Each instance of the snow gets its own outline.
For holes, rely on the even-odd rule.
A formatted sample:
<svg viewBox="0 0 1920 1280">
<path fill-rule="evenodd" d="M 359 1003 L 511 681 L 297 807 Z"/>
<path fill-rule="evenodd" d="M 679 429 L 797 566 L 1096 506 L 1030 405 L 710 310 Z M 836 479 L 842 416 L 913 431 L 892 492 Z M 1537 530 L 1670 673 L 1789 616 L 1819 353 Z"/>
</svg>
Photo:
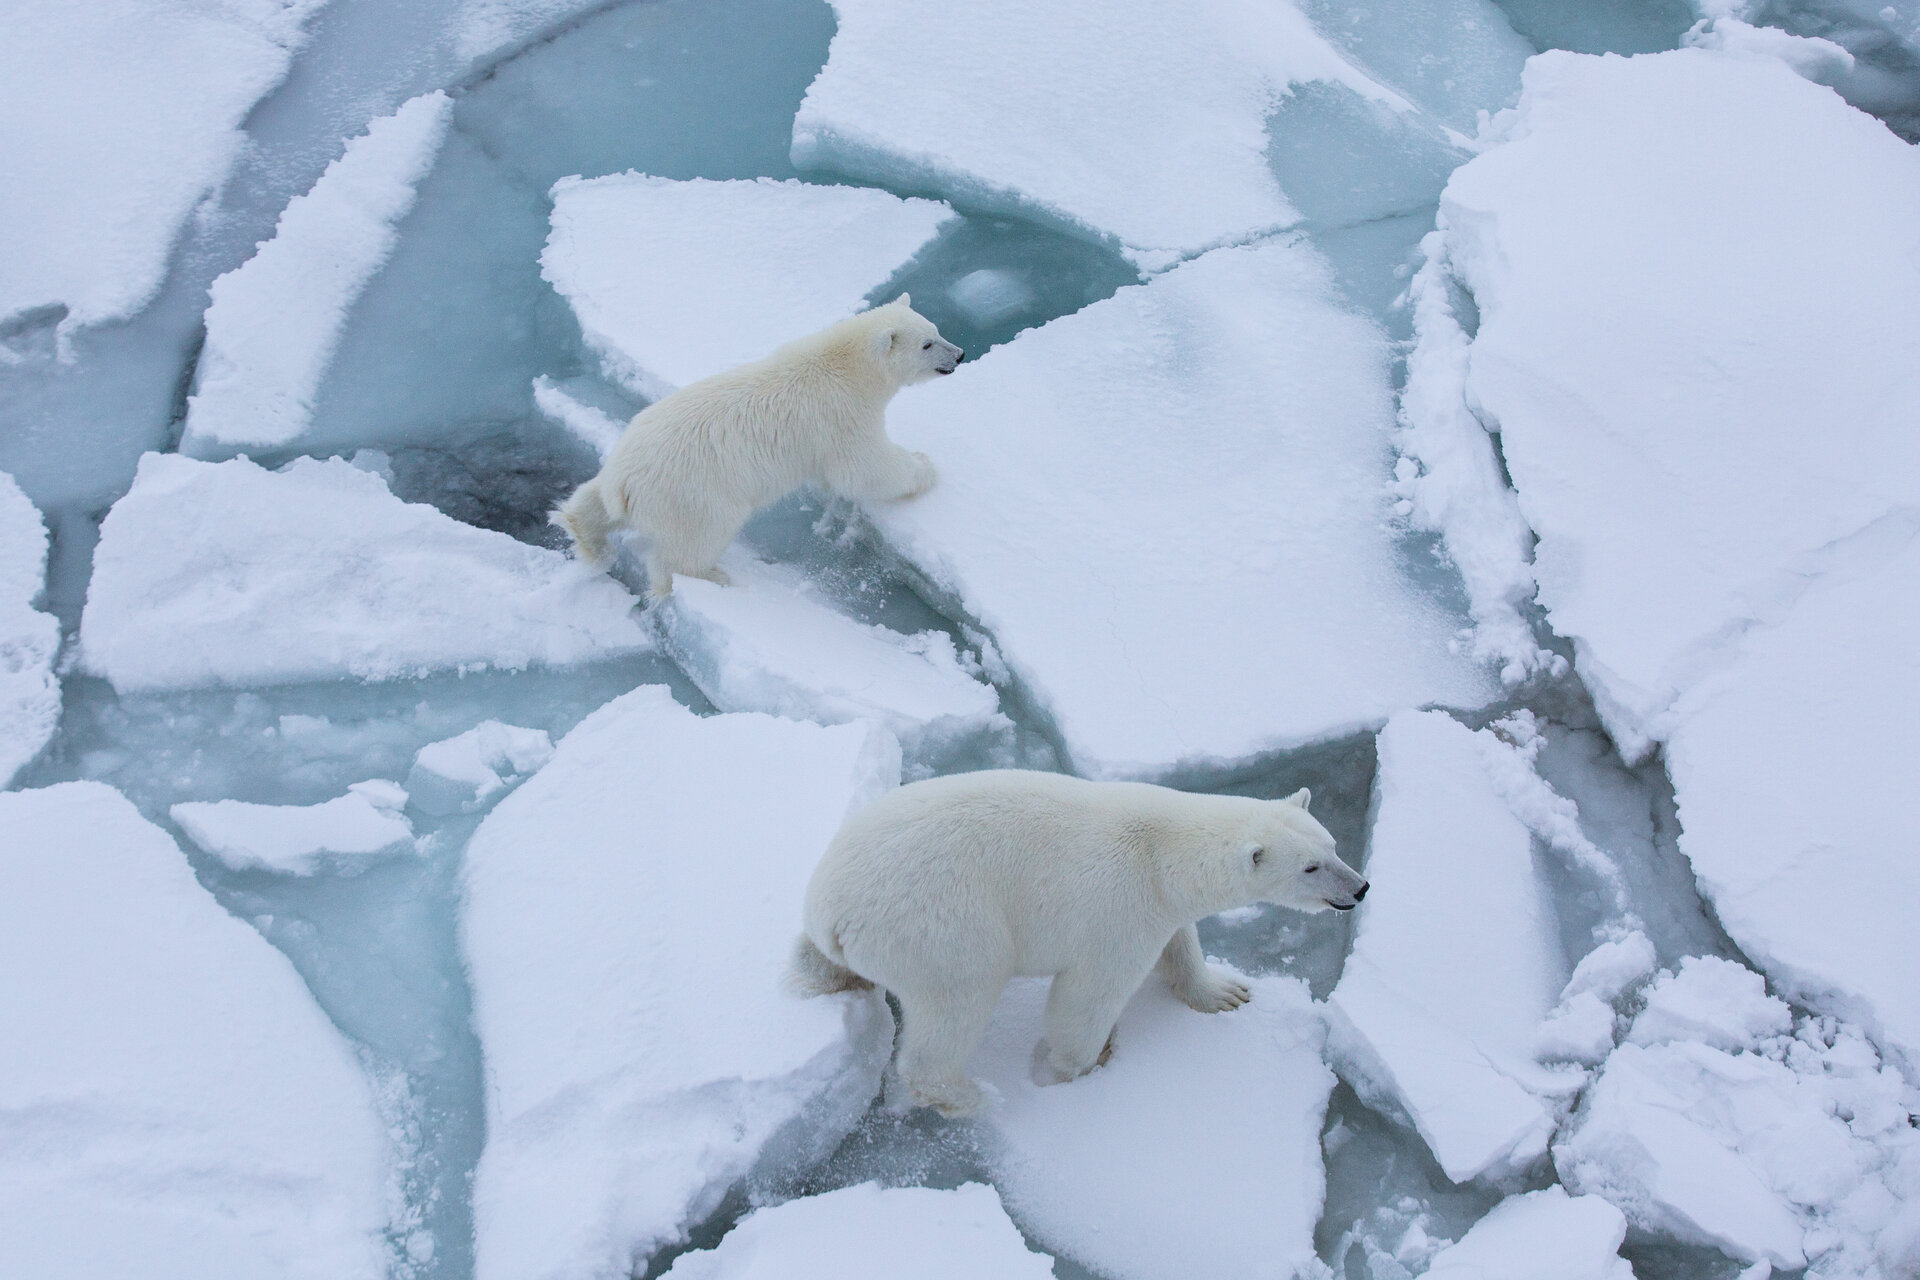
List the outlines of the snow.
<svg viewBox="0 0 1920 1280">
<path fill-rule="evenodd" d="M 794 124 L 792 160 L 801 170 L 825 169 L 909 189 L 935 189 L 970 207 L 1049 216 L 1094 237 L 1116 237 L 1143 266 L 1164 267 L 1179 257 L 1290 225 L 1299 219 L 1268 165 L 1268 115 L 1293 83 L 1328 80 L 1397 108 L 1408 105 L 1349 64 L 1292 4 L 1262 5 L 1252 0 L 1214 0 L 1176 11 L 1148 0 L 1122 0 L 1102 8 L 1098 22 L 1072 7 L 999 0 L 948 10 L 905 9 L 886 0 L 832 0 L 838 22 L 826 65 L 808 90 Z"/>
<path fill-rule="evenodd" d="M 231 800 L 180 803 L 171 806 L 170 815 L 197 847 L 234 870 L 262 869 L 309 876 L 329 866 L 355 867 L 369 860 L 415 851 L 412 826 L 401 812 L 409 799 L 404 788 L 381 779 L 353 785 L 346 795 L 315 805 L 270 805 Z"/>
<path fill-rule="evenodd" d="M 428 744 L 416 754 L 404 785 L 413 805 L 425 813 L 441 815 L 479 810 L 498 800 L 505 792 L 544 766 L 552 757 L 554 749 L 547 731 L 506 724 L 490 719 L 457 736 Z"/>
<path fill-rule="evenodd" d="M 125 691 L 218 684 L 243 686 L 341 678 L 390 679 L 435 671 L 568 665 L 646 649 L 650 644 L 623 589 L 552 552 L 454 521 L 428 506 L 400 502 L 379 477 L 338 460 L 301 459 L 271 473 L 242 458 L 215 464 L 173 455 L 145 455 L 132 488 L 104 521 L 80 633 L 83 666 Z"/>
<path fill-rule="evenodd" d="M 1181 764 L 1217 766 L 1377 726 L 1397 709 L 1428 704 L 1476 705 L 1492 694 L 1488 674 L 1449 648 L 1455 623 L 1403 575 L 1385 509 L 1390 415 L 1384 338 L 1337 302 L 1326 264 L 1303 246 L 1273 241 L 1254 248 L 1218 250 L 1019 337 L 936 384 L 903 391 L 890 408 L 890 433 L 904 446 L 929 452 L 942 473 L 929 494 L 869 513 L 894 549 L 992 636 L 1032 700 L 1054 718 L 1076 772 L 1095 777 L 1159 775 Z"/>
<path fill-rule="evenodd" d="M 1333 1077 L 1321 1061 L 1322 1026 L 1303 983 L 1286 977 L 1255 977 L 1252 1003 L 1228 1014 L 1200 1014 L 1181 1004 L 1151 976 L 1118 1022 L 1111 1061 L 1072 1083 L 1039 1087 L 1028 1076 L 1042 1030 L 1047 981 L 1018 979 L 1009 986 L 969 1070 L 998 1092 L 983 1141 L 992 1175 L 1014 1216 L 1038 1242 L 1115 1280 L 1184 1280 L 1192 1276 L 1254 1276 L 1314 1270 L 1313 1234 L 1326 1184 L 1319 1139 Z"/>
<path fill-rule="evenodd" d="M 572 306 L 588 344 L 615 382 L 651 400 L 701 378 L 769 355 L 775 348 L 863 309 L 865 296 L 883 284 L 955 215 L 945 204 L 863 188 L 810 185 L 791 180 L 679 181 L 632 173 L 591 179 L 565 178 L 553 188 L 552 233 L 541 259 L 543 275 Z"/>
<path fill-rule="evenodd" d="M 564 429 L 603 461 L 626 429 L 627 421 L 618 418 L 576 396 L 564 385 L 543 375 L 535 379 L 532 385 L 534 403 L 540 413 Z"/>
<path fill-rule="evenodd" d="M 562 739 L 552 761 L 489 814 L 467 847 L 461 934 L 484 1061 L 488 1140 L 473 1182 L 477 1280 L 626 1276 L 655 1249 L 681 1239 L 748 1172 L 824 1158 L 873 1097 L 891 1045 L 891 1019 L 875 993 L 795 1000 L 781 986 L 808 875 L 845 815 L 898 780 L 899 750 L 887 732 L 866 724 L 823 728 L 751 713 L 699 718 L 674 703 L 663 686 L 642 686 L 597 710 Z"/>
<path fill-rule="evenodd" d="M 451 121 L 452 100 L 442 91 L 412 98 L 392 115 L 373 120 L 366 133 L 349 141 L 307 194 L 294 198 L 281 213 L 274 236 L 246 263 L 214 281 L 205 317 L 206 340 L 196 367 L 197 388 L 189 400 L 181 451 L 198 458 L 226 457 L 243 450 L 284 448 L 296 444 L 309 424 L 320 383 L 337 348 L 353 304 L 393 251 L 400 221 L 413 206 L 417 186 L 432 165 Z"/>
<path fill-rule="evenodd" d="M 1505 1199 L 1476 1224 L 1459 1242 L 1439 1252 L 1424 1275 L 1430 1280 L 1633 1280 L 1633 1267 L 1617 1254 L 1628 1225 L 1619 1210 L 1598 1196 L 1570 1197 L 1557 1186 Z"/>
<path fill-rule="evenodd" d="M 951 636 L 940 630 L 909 635 L 855 620 L 833 608 L 799 572 L 734 553 L 722 561 L 733 582 L 728 588 L 698 580 L 677 584 L 674 594 L 652 613 L 667 651 L 715 706 L 725 711 L 757 711 L 832 725 L 865 718 L 888 728 L 910 758 L 923 758 L 964 740 L 990 735 L 1010 744 L 1012 723 L 1000 713 L 998 692 L 963 668 Z"/>
<path fill-rule="evenodd" d="M 1601 942 L 1578 963 L 1561 994 L 1560 1001 L 1542 1022 L 1535 1040 L 1536 1056 L 1543 1061 L 1559 1060 L 1595 1066 L 1612 1050 L 1617 1038 L 1617 1006 L 1624 994 L 1652 974 L 1656 964 L 1656 950 L 1646 934 L 1637 930 Z"/>
<path fill-rule="evenodd" d="M 1049 1258 L 1028 1249 L 991 1188 L 972 1182 L 948 1191 L 916 1187 L 886 1188 L 869 1182 L 755 1211 L 735 1226 L 715 1249 L 683 1253 L 665 1273 L 662 1280 L 895 1280 L 909 1274 L 917 1280 L 1042 1280 L 1055 1274 Z"/>
<path fill-rule="evenodd" d="M 1482 757 L 1487 750 L 1513 752 L 1484 729 L 1477 734 L 1438 712 L 1397 715 L 1380 734 L 1374 822 L 1365 871 L 1373 888 L 1359 909 L 1354 944 L 1328 1006 L 1330 1044 L 1336 1060 L 1363 1098 L 1381 1103 L 1410 1120 L 1451 1180 L 1502 1180 L 1524 1173 L 1544 1155 L 1557 1119 L 1558 1101 L 1580 1088 L 1585 1075 L 1543 1067 L 1534 1059 L 1540 1023 L 1554 1006 L 1564 971 L 1552 903 L 1534 865 L 1533 836 L 1497 791 Z"/>
<path fill-rule="evenodd" d="M 34 608 L 44 592 L 49 537 L 39 512 L 7 472 L 0 472 L 0 789 L 10 785 L 17 772 L 37 756 L 56 731 L 61 709 L 61 690 L 52 668 L 61 643 L 57 619 Z"/>
<path fill-rule="evenodd" d="M 325 0 L 13 0 L 7 14 L 8 37 L 0 51 L 0 234 L 9 249 L 0 262 L 0 322 L 32 311 L 56 310 L 63 340 L 73 329 L 132 317 L 159 292 L 173 246 L 194 208 L 221 185 L 244 143 L 240 125 L 253 106 L 285 77 L 304 22 Z"/>
<path fill-rule="evenodd" d="M 1684 957 L 1676 973 L 1663 973 L 1646 991 L 1644 1008 L 1635 1018 L 1627 1040 L 1636 1045 L 1654 1045 L 1686 1040 L 1729 1051 L 1758 1049 L 1765 1038 L 1787 1034 L 1792 1029 L 1789 1006 L 1766 993 L 1763 977 L 1741 965 L 1715 956 Z"/>
<path fill-rule="evenodd" d="M 208 896 L 174 843 L 107 785 L 83 782 L 0 795 L 0 973 L 0 1015 L 9 1046 L 0 1059 L 0 1274 L 50 1278 L 124 1274 L 132 1258 L 143 1275 L 222 1280 L 375 1280 L 388 1274 L 384 1243 L 391 1156 L 368 1084 L 348 1044 L 321 1012 L 287 959 Z"/>
</svg>

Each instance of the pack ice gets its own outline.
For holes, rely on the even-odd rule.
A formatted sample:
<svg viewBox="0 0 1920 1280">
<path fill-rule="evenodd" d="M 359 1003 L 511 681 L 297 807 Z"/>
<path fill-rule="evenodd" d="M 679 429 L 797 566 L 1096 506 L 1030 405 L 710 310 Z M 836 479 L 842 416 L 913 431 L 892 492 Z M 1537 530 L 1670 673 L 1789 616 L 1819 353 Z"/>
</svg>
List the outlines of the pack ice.
<svg viewBox="0 0 1920 1280">
<path fill-rule="evenodd" d="M 1569 1197 L 1563 1188 L 1556 1186 L 1505 1199 L 1472 1227 L 1460 1241 L 1438 1252 L 1423 1275 L 1432 1280 L 1634 1280 L 1633 1267 L 1617 1254 L 1628 1225 L 1619 1210 L 1599 1196 Z"/>
<path fill-rule="evenodd" d="M 797 1001 L 781 988 L 808 875 L 849 809 L 898 782 L 899 750 L 887 731 L 865 724 L 825 728 L 751 713 L 700 718 L 676 704 L 662 686 L 642 686 L 595 711 L 561 741 L 551 762 L 488 815 L 466 849 L 461 932 L 485 1067 L 488 1137 L 473 1183 L 478 1280 L 626 1277 L 656 1249 L 679 1239 L 745 1175 L 821 1159 L 868 1105 L 891 1047 L 891 1018 L 875 993 Z"/>
<path fill-rule="evenodd" d="M 81 625 L 83 664 L 122 692 L 216 684 L 245 686 L 344 678 L 382 680 L 448 670 L 568 665 L 647 649 L 650 644 L 623 589 L 552 552 L 455 521 L 432 508 L 394 498 L 380 477 L 339 460 L 299 459 L 272 473 L 243 458 L 208 464 L 177 455 L 147 454 L 130 491 L 105 519 Z"/>
<path fill-rule="evenodd" d="M 485 807 L 550 761 L 554 748 L 547 731 L 506 724 L 490 719 L 459 735 L 426 745 L 415 755 L 405 783 L 408 802 L 424 812 L 438 815 L 475 811 Z"/>
<path fill-rule="evenodd" d="M 754 359 L 861 309 L 864 297 L 918 251 L 954 213 L 944 204 L 862 188 L 810 185 L 791 180 L 681 181 L 631 173 L 587 180 L 564 179 L 553 188 L 552 232 L 541 260 L 543 275 L 569 303 L 608 375 L 633 393 L 655 399 L 683 385 Z"/>
<path fill-rule="evenodd" d="M 402 812 L 409 799 L 405 790 L 393 782 L 378 779 L 352 785 L 346 795 L 315 805 L 271 805 L 232 800 L 176 803 L 169 814 L 198 848 L 235 870 L 264 869 L 308 876 L 330 865 L 352 868 L 371 859 L 415 851 L 412 826 Z"/>
<path fill-rule="evenodd" d="M 83 782 L 0 795 L 0 965 L 0 1015 L 9 1045 L 0 1059 L 0 1274 L 42 1280 L 126 1273 L 224 1280 L 379 1280 L 386 1276 L 391 1152 L 366 1079 L 345 1040 L 320 1010 L 285 957 L 209 897 L 172 841 L 107 785 Z"/>
<path fill-rule="evenodd" d="M 895 1280 L 907 1273 L 919 1280 L 1046 1280 L 1055 1274 L 1048 1256 L 1029 1250 L 990 1187 L 971 1182 L 949 1191 L 918 1187 L 886 1188 L 870 1182 L 757 1210 L 736 1225 L 713 1250 L 683 1253 L 663 1275 L 663 1280 Z"/>
<path fill-rule="evenodd" d="M 31 761 L 54 735 L 60 714 L 61 691 L 52 669 L 61 642 L 56 618 L 33 607 L 44 591 L 49 538 L 39 511 L 7 473 L 0 471 L 0 787 L 8 786 L 21 768 Z"/>
<path fill-rule="evenodd" d="M 1412 487 L 1424 492 L 1444 531 L 1483 618 L 1536 594 L 1555 630 L 1573 640 L 1579 669 L 1611 733 L 1630 759 L 1665 743 L 1684 828 L 1680 841 L 1729 935 L 1795 997 L 1862 1022 L 1913 1072 L 1920 1071 L 1920 935 L 1920 887 L 1910 854 L 1920 834 L 1903 779 L 1920 752 L 1910 608 L 1920 548 L 1920 438 L 1911 427 L 1920 381 L 1909 338 L 1920 326 L 1920 155 L 1873 120 L 1771 57 L 1692 48 L 1630 59 L 1544 54 L 1529 62 L 1521 103 L 1493 129 L 1491 148 L 1452 176 L 1416 308 L 1422 336 L 1410 374 Z M 1529 566 L 1523 538 L 1469 528 L 1495 462 L 1479 427 L 1495 430 L 1526 528 L 1539 539 Z M 1449 280 L 1472 294 L 1479 328 L 1443 299 Z"/>
<path fill-rule="evenodd" d="M 1043 1036 L 1047 980 L 1015 979 L 1003 997 L 969 1071 L 1000 1095 L 986 1113 L 985 1152 L 994 1181 L 1022 1226 L 1040 1242 L 1117 1280 L 1180 1280 L 1197 1275 L 1231 1278 L 1314 1272 L 1313 1236 L 1326 1185 L 1319 1138 L 1334 1077 L 1320 1059 L 1324 1029 L 1303 983 L 1287 977 L 1253 977 L 1251 1003 L 1227 1014 L 1197 1014 L 1150 976 L 1118 1022 L 1109 1063 L 1069 1084 L 1040 1087 L 1031 1077 L 1036 1045 Z"/>
</svg>

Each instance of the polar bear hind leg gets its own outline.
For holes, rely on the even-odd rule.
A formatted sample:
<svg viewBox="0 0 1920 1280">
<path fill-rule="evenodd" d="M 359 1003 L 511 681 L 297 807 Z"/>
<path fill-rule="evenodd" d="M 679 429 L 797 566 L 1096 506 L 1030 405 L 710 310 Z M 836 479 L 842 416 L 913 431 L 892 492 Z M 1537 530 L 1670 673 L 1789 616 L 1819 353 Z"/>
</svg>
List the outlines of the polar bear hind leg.
<svg viewBox="0 0 1920 1280">
<path fill-rule="evenodd" d="M 601 497 L 597 476 L 580 485 L 566 502 L 552 514 L 551 521 L 566 531 L 572 541 L 576 558 L 595 568 L 605 568 L 611 559 L 608 538 L 616 524 Z"/>
<path fill-rule="evenodd" d="M 934 997 L 893 992 L 901 1004 L 903 1025 L 898 1063 L 901 1076 L 915 1102 L 933 1107 L 946 1117 L 959 1117 L 979 1111 L 986 1099 L 979 1085 L 965 1075 L 965 1065 L 985 1034 L 1000 991 L 997 987 L 983 992 L 949 992 Z"/>
</svg>

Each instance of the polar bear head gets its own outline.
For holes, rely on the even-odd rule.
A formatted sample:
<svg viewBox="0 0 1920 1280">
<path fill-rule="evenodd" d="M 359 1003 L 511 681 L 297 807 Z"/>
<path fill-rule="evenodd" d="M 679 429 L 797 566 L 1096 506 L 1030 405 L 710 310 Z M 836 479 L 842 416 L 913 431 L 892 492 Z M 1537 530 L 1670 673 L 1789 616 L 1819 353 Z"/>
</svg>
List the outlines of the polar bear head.
<svg viewBox="0 0 1920 1280">
<path fill-rule="evenodd" d="M 964 356 L 962 349 L 942 338 L 934 324 L 912 309 L 910 295 L 903 293 L 900 297 L 859 317 L 868 353 L 883 365 L 893 387 L 903 387 L 952 373 Z"/>
<path fill-rule="evenodd" d="M 1337 856 L 1333 836 L 1307 811 L 1311 793 L 1304 788 L 1284 799 L 1256 802 L 1257 808 L 1248 810 L 1234 835 L 1229 855 L 1235 862 L 1247 902 L 1266 901 L 1308 912 L 1353 909 L 1369 890 L 1368 881 Z"/>
</svg>

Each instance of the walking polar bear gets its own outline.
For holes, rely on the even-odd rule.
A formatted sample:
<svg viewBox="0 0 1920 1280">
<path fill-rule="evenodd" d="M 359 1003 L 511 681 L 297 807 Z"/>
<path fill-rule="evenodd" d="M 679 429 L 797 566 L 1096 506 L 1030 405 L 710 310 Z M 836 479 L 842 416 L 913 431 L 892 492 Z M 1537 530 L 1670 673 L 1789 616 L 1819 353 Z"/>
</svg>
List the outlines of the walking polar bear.
<svg viewBox="0 0 1920 1280">
<path fill-rule="evenodd" d="M 783 346 L 764 359 L 695 382 L 659 400 L 634 418 L 594 477 L 582 484 L 554 516 L 571 536 L 577 557 L 598 568 L 609 563 L 608 536 L 619 526 L 647 538 L 649 593 L 658 598 L 670 593 L 674 573 L 726 583 L 716 561 L 753 512 L 807 483 L 855 500 L 902 500 L 924 493 L 936 480 L 930 458 L 898 447 L 885 434 L 884 408 L 900 388 L 951 373 L 965 354 L 911 307 L 908 294 Z"/>
<path fill-rule="evenodd" d="M 904 1016 L 899 1071 L 914 1099 L 951 1116 L 977 1110 L 983 1093 L 964 1071 L 1007 981 L 1015 975 L 1052 977 L 1037 1065 L 1055 1081 L 1070 1080 L 1106 1061 L 1116 1020 L 1143 980 L 1156 968 L 1178 997 L 1201 1013 L 1232 1010 L 1251 998 L 1246 985 L 1205 965 L 1194 923 L 1224 909 L 1266 900 L 1305 911 L 1354 908 L 1368 883 L 1336 856 L 1333 837 L 1307 812 L 1308 791 L 1275 801 L 1185 793 L 1138 783 L 1094 782 L 1039 771 L 987 771 L 933 779 L 897 789 L 850 818 L 836 835 L 810 880 L 789 983 L 801 995 L 878 986 L 896 995 Z"/>
</svg>

